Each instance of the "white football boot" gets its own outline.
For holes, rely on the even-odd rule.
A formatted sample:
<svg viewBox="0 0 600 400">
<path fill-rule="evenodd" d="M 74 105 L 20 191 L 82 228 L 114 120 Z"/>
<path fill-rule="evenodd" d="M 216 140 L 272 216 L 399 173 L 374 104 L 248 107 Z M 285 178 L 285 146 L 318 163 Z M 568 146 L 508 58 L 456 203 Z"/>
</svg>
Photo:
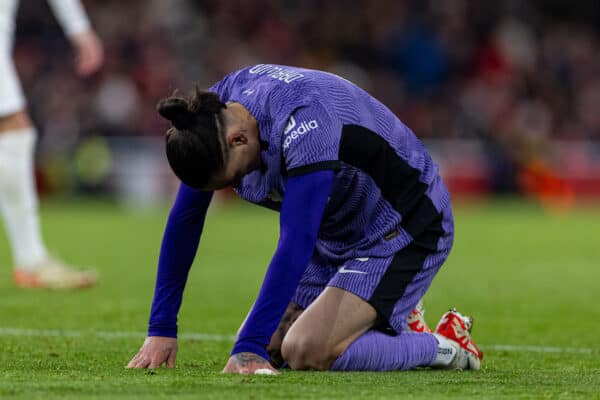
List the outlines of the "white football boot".
<svg viewBox="0 0 600 400">
<path fill-rule="evenodd" d="M 30 270 L 22 268 L 15 268 L 13 274 L 13 280 L 16 286 L 20 288 L 34 288 L 60 290 L 81 289 L 94 286 L 97 282 L 98 278 L 96 272 L 92 270 L 78 270 L 65 264 L 61 261 L 48 256 L 48 259 L 36 266 L 35 270 Z"/>
<path fill-rule="evenodd" d="M 457 310 L 453 308 L 443 315 L 437 326 L 434 334 L 439 340 L 443 338 L 447 339 L 456 350 L 456 354 L 449 364 L 443 368 L 450 369 L 456 369 L 463 370 L 468 369 L 479 370 L 481 367 L 481 361 L 483 357 L 483 353 L 477 347 L 471 337 L 471 331 L 474 320 L 470 317 L 461 315 Z"/>
</svg>

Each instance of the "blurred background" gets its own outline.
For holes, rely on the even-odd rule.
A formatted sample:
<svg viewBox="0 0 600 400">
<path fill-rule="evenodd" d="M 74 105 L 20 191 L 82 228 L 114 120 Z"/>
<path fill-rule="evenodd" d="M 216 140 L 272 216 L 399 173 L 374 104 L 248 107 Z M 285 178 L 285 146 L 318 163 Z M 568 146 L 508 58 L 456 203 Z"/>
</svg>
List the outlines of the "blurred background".
<svg viewBox="0 0 600 400">
<path fill-rule="evenodd" d="M 43 194 L 108 196 L 137 207 L 162 202 L 171 197 L 176 184 L 163 155 L 163 134 L 167 125 L 155 114 L 156 100 L 179 88 L 186 93 L 195 83 L 205 88 L 236 68 L 258 63 L 286 64 L 332 71 L 360 85 L 391 108 L 429 147 L 455 197 L 505 194 L 530 197 L 554 209 L 567 209 L 577 200 L 591 200 L 600 195 L 600 3 L 596 0 L 561 1 L 557 0 L 499 0 L 492 2 L 461 0 L 328 0 L 220 0 L 84 0 L 88 13 L 106 48 L 106 65 L 91 79 L 81 80 L 74 74 L 72 50 L 44 0 L 21 0 L 14 55 L 32 115 L 41 133 L 37 156 L 39 186 Z"/>
</svg>

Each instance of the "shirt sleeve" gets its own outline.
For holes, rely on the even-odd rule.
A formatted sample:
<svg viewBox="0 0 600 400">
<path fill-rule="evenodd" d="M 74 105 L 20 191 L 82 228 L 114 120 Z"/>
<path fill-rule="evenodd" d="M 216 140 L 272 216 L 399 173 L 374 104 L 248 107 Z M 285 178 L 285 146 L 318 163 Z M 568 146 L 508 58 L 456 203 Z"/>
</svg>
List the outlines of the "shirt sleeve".
<svg viewBox="0 0 600 400">
<path fill-rule="evenodd" d="M 68 36 L 72 36 L 79 33 L 84 32 L 90 29 L 90 22 L 80 1 L 78 0 L 47 0 L 61 26 Z"/>
<path fill-rule="evenodd" d="M 288 176 L 292 177 L 314 171 L 339 168 L 338 152 L 342 128 L 342 124 L 338 117 L 320 103 L 316 103 L 298 109 L 290 116 L 282 138 L 282 149 Z"/>
<path fill-rule="evenodd" d="M 206 213 L 212 197 L 212 193 L 194 189 L 182 183 L 167 221 L 160 252 L 154 297 L 149 322 L 148 336 L 154 336 L 177 337 L 177 316 L 181 305 L 182 297 L 188 274 L 196 254 L 205 219 Z"/>
<path fill-rule="evenodd" d="M 269 266 L 257 299 L 240 333 L 231 353 L 250 352 L 268 359 L 266 348 L 282 317 L 296 289 L 313 253 L 322 217 L 332 185 L 334 172 L 330 170 L 324 170 L 290 178 L 287 183 L 280 216 L 280 237 L 277 249 Z"/>
</svg>

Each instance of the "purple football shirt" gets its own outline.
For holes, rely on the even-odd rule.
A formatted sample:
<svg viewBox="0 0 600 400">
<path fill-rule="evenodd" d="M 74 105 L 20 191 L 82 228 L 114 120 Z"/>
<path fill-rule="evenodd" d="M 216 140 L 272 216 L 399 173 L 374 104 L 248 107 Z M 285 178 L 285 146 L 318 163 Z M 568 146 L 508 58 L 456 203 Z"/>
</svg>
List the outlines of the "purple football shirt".
<svg viewBox="0 0 600 400">
<path fill-rule="evenodd" d="M 336 75 L 320 71 L 278 65 L 260 64 L 231 73 L 209 89 L 218 93 L 223 102 L 240 102 L 257 119 L 263 149 L 261 153 L 263 168 L 246 175 L 235 190 L 245 200 L 276 209 L 280 207 L 286 177 L 322 169 L 335 169 L 336 173 L 331 194 L 322 221 L 316 248 L 322 256 L 333 261 L 340 261 L 350 258 L 379 256 L 386 257 L 402 249 L 432 221 L 440 218 L 445 232 L 453 232 L 453 223 L 449 194 L 439 175 L 438 169 L 421 141 L 384 105 L 361 88 Z M 435 243 L 433 248 L 447 248 L 450 243 Z"/>
</svg>

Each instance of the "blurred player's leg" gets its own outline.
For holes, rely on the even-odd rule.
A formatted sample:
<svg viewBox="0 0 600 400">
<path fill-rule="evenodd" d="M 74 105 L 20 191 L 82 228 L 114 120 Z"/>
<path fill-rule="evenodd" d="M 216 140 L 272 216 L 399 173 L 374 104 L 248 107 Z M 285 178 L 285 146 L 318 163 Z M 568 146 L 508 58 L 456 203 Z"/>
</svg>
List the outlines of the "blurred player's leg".
<svg viewBox="0 0 600 400">
<path fill-rule="evenodd" d="M 15 129 L 0 131 L 0 207 L 12 249 L 15 264 L 22 268 L 31 269 L 47 258 L 47 253 L 41 237 L 38 217 L 33 168 L 32 154 L 35 140 L 35 133 L 32 128 Z M 15 117 L 8 117 L 4 122 L 8 119 L 16 121 Z"/>
<path fill-rule="evenodd" d="M 6 31 L 0 31 L 0 210 L 11 246 L 15 268 L 14 275 L 15 282 L 19 287 L 74 288 L 92 286 L 96 280 L 95 272 L 78 272 L 49 257 L 41 236 L 33 164 L 33 154 L 36 137 L 36 133 L 25 111 L 25 102 L 11 58 L 11 33 Z"/>
<path fill-rule="evenodd" d="M 34 129 L 25 122 L 29 120 L 24 113 L 17 113 L 0 120 L 0 210 L 11 246 L 15 268 L 14 275 L 15 283 L 21 287 L 41 287 L 58 289 L 87 287 L 93 285 L 96 280 L 95 273 L 75 271 L 49 256 L 41 236 L 33 167 L 33 151 L 36 137 Z M 12 129 L 2 129 L 8 126 Z"/>
<path fill-rule="evenodd" d="M 25 102 L 13 63 L 11 54 L 12 42 L 12 32 L 6 30 L 0 33 L 0 211 L 4 220 L 11 246 L 15 263 L 22 268 L 31 268 L 45 259 L 47 255 L 40 235 L 34 179 L 32 157 L 36 134 L 25 111 Z"/>
</svg>

